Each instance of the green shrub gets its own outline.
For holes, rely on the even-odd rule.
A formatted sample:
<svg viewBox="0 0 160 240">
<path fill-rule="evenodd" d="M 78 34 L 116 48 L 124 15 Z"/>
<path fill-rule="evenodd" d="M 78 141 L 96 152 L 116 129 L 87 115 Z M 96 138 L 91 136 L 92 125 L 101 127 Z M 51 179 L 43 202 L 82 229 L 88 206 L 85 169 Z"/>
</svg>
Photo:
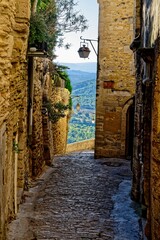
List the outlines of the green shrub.
<svg viewBox="0 0 160 240">
<path fill-rule="evenodd" d="M 47 109 L 48 114 L 50 121 L 53 121 L 51 122 L 55 123 L 61 118 L 66 116 L 65 114 L 65 110 L 69 109 L 69 106 L 68 105 L 64 105 L 62 102 L 58 102 L 54 104 L 52 104 L 51 100 L 46 98 L 44 98 L 43 105 L 43 107 Z"/>
<path fill-rule="evenodd" d="M 30 23 L 30 27 L 29 44 L 31 45 L 35 43 L 36 42 L 46 42 L 47 40 L 47 27 L 42 15 L 40 14 L 36 14 L 32 16 L 31 15 Z"/>
</svg>

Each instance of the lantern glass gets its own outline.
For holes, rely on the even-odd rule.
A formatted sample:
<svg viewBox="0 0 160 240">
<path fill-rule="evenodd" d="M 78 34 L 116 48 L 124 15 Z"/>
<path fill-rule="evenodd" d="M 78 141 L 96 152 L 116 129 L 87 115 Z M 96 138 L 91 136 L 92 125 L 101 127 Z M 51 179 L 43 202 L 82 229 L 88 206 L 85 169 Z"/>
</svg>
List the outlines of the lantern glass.
<svg viewBox="0 0 160 240">
<path fill-rule="evenodd" d="M 83 45 L 84 46 L 80 47 L 78 51 L 80 58 L 88 58 L 89 54 L 90 54 L 90 50 L 87 46 Z"/>
<path fill-rule="evenodd" d="M 81 104 L 77 103 L 76 108 L 76 109 L 79 113 L 80 109 L 80 105 Z"/>
</svg>

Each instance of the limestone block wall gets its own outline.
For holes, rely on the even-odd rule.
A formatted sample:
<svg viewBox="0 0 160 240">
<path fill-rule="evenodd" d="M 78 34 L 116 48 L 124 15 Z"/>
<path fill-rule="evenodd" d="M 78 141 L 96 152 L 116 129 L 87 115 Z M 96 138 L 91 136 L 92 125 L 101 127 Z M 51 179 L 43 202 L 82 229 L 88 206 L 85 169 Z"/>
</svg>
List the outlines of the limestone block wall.
<svg viewBox="0 0 160 240">
<path fill-rule="evenodd" d="M 85 150 L 89 150 L 94 149 L 95 141 L 95 139 L 88 139 L 90 140 L 86 140 L 82 141 L 69 144 L 67 144 L 66 153 L 77 151 Z"/>
<path fill-rule="evenodd" d="M 0 217 L 0 239 L 5 239 L 5 225 L 9 218 L 10 220 L 17 212 L 18 203 L 17 201 L 18 189 L 24 187 L 24 181 L 25 175 L 28 170 L 27 159 L 28 161 L 27 140 L 27 69 L 26 60 L 27 42 L 29 30 L 30 4 L 30 0 L 18 2 L 20 1 L 9 0 L 9 1 L 0 1 L 0 14 L 1 12 L 0 21 Z"/>
<path fill-rule="evenodd" d="M 32 175 L 36 176 L 41 173 L 45 164 L 50 165 L 54 155 L 60 153 L 65 153 L 67 140 L 68 128 L 68 118 L 69 110 L 65 111 L 66 116 L 64 118 L 60 118 L 56 123 L 53 123 L 49 117 L 49 113 L 44 104 L 45 99 L 48 99 L 53 106 L 56 103 L 61 102 L 67 106 L 70 94 L 69 94 L 68 90 L 63 87 L 56 87 L 50 73 L 50 59 L 36 58 L 34 60 L 34 75 L 33 80 L 34 84 L 33 111 L 33 123 L 31 143 L 30 145 L 31 153 L 30 155 L 32 168 Z"/>
<path fill-rule="evenodd" d="M 49 120 L 48 115 L 48 114 L 44 113 L 46 114 L 42 114 L 43 132 L 43 149 L 44 147 L 43 157 L 45 161 L 46 164 L 50 165 L 54 155 L 53 148 L 54 144 L 53 140 L 52 125 L 53 125 L 51 121 Z M 49 73 L 51 66 L 52 66 L 50 60 L 47 59 L 43 59 L 43 61 L 39 62 L 40 75 L 41 83 L 43 90 L 43 97 L 46 96 L 47 96 L 47 98 L 51 100 L 51 98 L 54 92 L 55 87 L 53 83 L 53 81 Z M 43 76 L 44 74 L 44 78 L 43 80 Z"/>
<path fill-rule="evenodd" d="M 151 154 L 152 152 L 151 165 L 151 177 L 150 181 L 151 187 L 150 191 L 151 193 L 151 206 L 150 211 L 151 217 L 150 215 L 151 221 L 151 225 L 152 239 L 155 240 L 159 238 L 160 230 L 160 220 L 159 216 L 160 208 L 160 201 L 159 203 L 160 195 L 160 165 L 159 161 L 160 157 L 160 144 L 159 146 L 160 138 L 160 114 L 159 116 L 160 110 L 160 52 L 159 50 L 158 55 L 156 70 L 156 75 L 154 92 L 153 101 L 154 101 L 153 108 L 153 112 L 152 119 L 153 123 L 152 134 L 152 149 Z"/>
<path fill-rule="evenodd" d="M 53 137 L 53 149 L 54 155 L 58 154 L 62 154 L 66 152 L 67 141 L 68 131 L 69 117 L 68 119 L 69 113 L 68 109 L 67 111 L 66 109 L 65 114 L 66 116 L 62 118 L 59 119 L 58 122 L 57 122 L 52 125 Z M 69 100 L 69 92 L 68 90 L 64 88 L 56 87 L 54 93 L 54 95 L 52 95 L 52 99 L 53 103 L 59 102 L 60 101 L 67 105 Z"/>
<path fill-rule="evenodd" d="M 41 84 L 41 82 L 39 76 L 39 72 L 37 71 L 35 71 L 34 78 L 34 90 L 33 109 L 33 127 L 32 131 L 33 131 L 31 148 L 32 150 L 32 170 L 33 176 L 37 176 L 40 172 L 41 173 L 43 168 L 45 164 L 45 161 L 43 157 L 44 148 L 43 143 L 43 132 L 42 113 L 42 106 L 43 94 L 43 90 Z M 36 66 L 36 61 L 35 63 L 35 68 Z"/>
<path fill-rule="evenodd" d="M 30 75 L 28 76 L 31 66 L 29 63 L 27 53 L 29 29 L 30 11 L 30 0 L 9 0 L 0 2 L 0 88 L 0 239 L 5 239 L 5 229 L 7 222 L 13 218 L 17 214 L 20 201 L 23 190 L 28 188 L 28 178 L 38 175 L 42 170 L 45 163 L 49 164 L 53 156 L 53 139 L 52 124 L 49 120 L 48 116 L 43 115 L 42 109 L 43 107 L 43 97 L 46 93 L 50 98 L 53 94 L 53 84 L 49 72 L 49 60 L 41 60 L 39 63 L 37 59 L 32 59 L 34 63 L 33 85 L 34 89 L 33 93 L 34 97 L 30 100 Z M 64 139 L 66 143 L 67 125 L 67 120 L 64 121 L 63 126 L 59 126 L 65 135 Z M 63 90 L 60 97 L 62 101 L 66 93 Z M 30 109 L 32 105 L 33 111 L 32 119 Z M 45 155 L 46 145 L 49 152 Z M 69 97 L 69 92 L 67 96 Z"/>
<path fill-rule="evenodd" d="M 151 179 L 150 184 L 151 200 L 150 215 L 147 217 L 150 217 L 151 221 L 151 239 L 155 240 L 159 238 L 160 230 L 160 220 L 159 215 L 160 209 L 160 205 L 159 201 L 160 197 L 160 176 L 159 172 L 160 168 L 159 157 L 159 152 L 160 148 L 159 143 L 159 137 L 160 129 L 159 125 L 160 119 L 160 114 L 159 116 L 160 108 L 159 94 L 160 86 L 160 40 L 159 36 L 160 30 L 160 25 L 158 24 L 160 21 L 160 14 L 159 16 L 160 8 L 160 2 L 154 0 L 150 5 L 150 9 L 147 10 L 150 12 L 150 21 L 152 21 L 152 25 L 150 38 L 149 41 L 151 46 L 155 46 L 155 53 L 154 70 L 153 68 L 154 73 L 153 77 L 154 81 L 153 90 L 153 97 L 152 102 L 153 100 L 152 121 L 152 128 L 151 137 L 152 135 L 151 144 L 151 154 L 150 173 Z"/>
<path fill-rule="evenodd" d="M 139 0 L 134 0 L 134 7 L 133 11 L 134 15 L 134 30 L 133 28 L 134 32 L 134 36 L 136 37 L 140 34 L 141 22 L 141 1 Z"/>
<path fill-rule="evenodd" d="M 46 164 L 49 165 L 50 165 L 53 158 L 53 152 L 54 154 L 53 150 L 54 144 L 53 139 L 52 126 L 52 122 L 48 120 L 48 115 L 44 114 L 42 114 L 43 131 L 43 146 L 44 150 L 43 155 L 43 159 L 44 159 Z"/>
<path fill-rule="evenodd" d="M 99 48 L 98 65 L 99 63 L 97 82 L 96 126 L 95 149 L 95 156 L 97 157 L 101 156 L 112 157 L 116 157 L 125 156 L 126 128 L 126 116 L 125 111 L 127 113 L 126 105 L 134 95 L 135 83 L 134 68 L 133 55 L 129 48 L 129 46 L 133 37 L 133 1 L 129 0 L 119 1 L 99 0 Z M 132 104 L 131 100 L 130 104 Z"/>
<path fill-rule="evenodd" d="M 50 162 L 52 157 L 53 157 L 52 148 L 50 148 L 53 143 L 50 132 L 51 126 L 49 129 L 49 123 L 48 114 L 43 113 L 43 96 L 47 94 L 48 98 L 49 98 L 52 91 L 52 84 L 51 79 L 49 75 L 49 60 L 44 58 L 33 58 L 35 59 L 31 60 L 30 71 L 32 71 L 32 66 L 33 68 L 33 78 L 34 79 L 30 79 L 30 86 L 31 92 L 33 87 L 33 111 L 32 120 L 30 120 L 31 127 L 30 146 L 30 160 L 31 164 L 32 176 L 35 177 L 40 174 L 43 170 L 45 164 Z M 48 149 L 49 153 L 45 153 Z M 32 78 L 32 74 L 29 76 Z"/>
<path fill-rule="evenodd" d="M 138 50 L 140 54 L 136 54 L 137 80 L 136 97 L 135 106 L 136 104 L 135 127 L 135 140 L 133 164 L 133 186 L 132 191 L 135 199 L 138 200 L 136 193 L 140 198 L 141 203 L 145 205 L 147 209 L 147 223 L 145 228 L 145 232 L 148 239 L 159 239 L 160 229 L 160 224 L 159 217 L 160 207 L 159 200 L 160 196 L 159 179 L 160 179 L 159 172 L 159 99 L 159 78 L 160 74 L 159 47 L 160 15 L 159 17 L 160 7 L 160 2 L 155 0 L 151 1 L 143 1 L 140 6 L 140 1 L 135 0 L 138 6 L 136 9 L 137 25 L 135 25 L 136 31 L 139 27 L 140 39 L 140 49 Z M 139 12 L 139 8 L 142 14 L 140 19 Z M 146 51 L 145 54 L 142 54 L 144 50 Z M 141 21 L 141 25 L 137 23 Z M 150 49 L 150 52 L 145 50 Z M 139 104 L 139 110 L 137 109 Z"/>
</svg>

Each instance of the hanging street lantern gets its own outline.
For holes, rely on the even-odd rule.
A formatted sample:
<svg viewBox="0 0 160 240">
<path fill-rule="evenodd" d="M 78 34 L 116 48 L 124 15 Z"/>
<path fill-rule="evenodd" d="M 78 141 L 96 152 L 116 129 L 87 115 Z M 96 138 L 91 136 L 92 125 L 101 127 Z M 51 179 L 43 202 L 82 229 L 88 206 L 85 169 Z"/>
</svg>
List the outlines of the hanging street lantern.
<svg viewBox="0 0 160 240">
<path fill-rule="evenodd" d="M 95 50 L 93 43 L 91 42 L 95 41 L 98 42 L 98 40 L 90 39 L 84 39 L 81 37 L 79 38 L 84 41 L 82 42 L 80 42 L 80 47 L 78 51 L 80 58 L 88 58 L 88 57 L 90 53 L 90 49 L 88 47 L 88 43 L 85 42 L 88 41 L 91 45 L 96 55 L 97 55 L 97 53 L 96 48 Z"/>
<path fill-rule="evenodd" d="M 88 57 L 90 53 L 90 49 L 88 47 L 88 43 L 87 45 L 83 43 L 83 46 L 80 46 L 80 47 L 78 51 L 80 58 L 88 58 Z"/>
<path fill-rule="evenodd" d="M 95 113 L 93 113 L 92 116 L 92 121 L 91 121 L 93 125 L 95 122 Z"/>
<path fill-rule="evenodd" d="M 77 112 L 81 111 L 80 110 L 80 103 L 77 103 L 76 108 Z"/>
</svg>

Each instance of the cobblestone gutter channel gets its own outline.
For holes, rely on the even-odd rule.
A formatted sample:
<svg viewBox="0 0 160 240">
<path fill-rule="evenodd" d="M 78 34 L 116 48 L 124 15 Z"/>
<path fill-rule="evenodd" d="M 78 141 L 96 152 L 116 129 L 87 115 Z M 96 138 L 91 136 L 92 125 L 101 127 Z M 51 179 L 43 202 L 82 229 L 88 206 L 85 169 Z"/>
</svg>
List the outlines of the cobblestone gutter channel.
<svg viewBox="0 0 160 240">
<path fill-rule="evenodd" d="M 131 176 L 130 169 L 130 162 L 122 159 L 94 159 L 94 154 L 90 151 L 86 151 L 69 154 L 64 156 L 58 156 L 53 160 L 52 168 L 48 168 L 43 176 L 37 180 L 26 194 L 25 201 L 21 204 L 19 213 L 16 220 L 11 223 L 8 228 L 7 240 L 44 240 L 48 239 L 55 240 L 87 240 L 92 239 L 111 240 L 138 240 L 142 239 L 141 235 L 141 231 L 139 227 L 139 217 L 135 212 L 134 204 L 129 197 Z"/>
<path fill-rule="evenodd" d="M 114 203 L 114 208 L 113 208 L 111 216 L 116 225 L 116 228 L 114 232 L 114 240 L 120 240 L 118 239 L 129 240 L 140 240 L 144 239 L 143 232 L 142 219 L 139 217 L 140 213 L 139 205 L 131 200 L 130 196 L 131 182 L 130 180 L 123 180 L 120 184 L 116 194 L 112 197 L 112 199 Z"/>
</svg>

